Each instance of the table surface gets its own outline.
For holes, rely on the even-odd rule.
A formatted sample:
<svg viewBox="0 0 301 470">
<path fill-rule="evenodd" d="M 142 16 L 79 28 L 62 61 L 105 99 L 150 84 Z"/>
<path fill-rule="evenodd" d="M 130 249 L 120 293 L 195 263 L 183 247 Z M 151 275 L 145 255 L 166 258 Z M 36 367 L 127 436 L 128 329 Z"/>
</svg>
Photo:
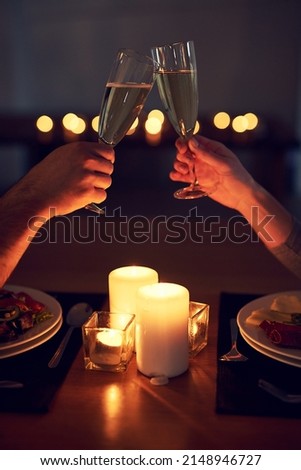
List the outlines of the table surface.
<svg viewBox="0 0 301 470">
<path fill-rule="evenodd" d="M 104 245 L 103 239 L 85 243 L 74 239 L 66 243 L 66 239 L 59 234 L 59 225 L 53 230 L 54 225 L 48 229 L 57 235 L 55 241 L 48 239 L 31 246 L 11 278 L 10 283 L 29 286 L 44 290 L 65 292 L 107 292 L 107 275 L 111 269 L 128 264 L 141 264 L 153 267 L 159 272 L 160 280 L 182 284 L 189 288 L 191 299 L 210 303 L 209 341 L 206 348 L 195 358 L 191 360 L 188 372 L 170 380 L 167 386 L 152 386 L 150 380 L 137 371 L 135 356 L 125 373 L 109 373 L 86 371 L 83 365 L 83 352 L 80 350 L 63 384 L 59 389 L 49 411 L 44 414 L 1 413 L 0 441 L 2 449 L 206 449 L 300 449 L 300 420 L 270 417 L 222 415 L 215 412 L 216 380 L 217 368 L 216 364 L 219 299 L 221 291 L 263 294 L 300 288 L 300 281 L 276 261 L 260 243 L 249 239 L 243 243 L 236 243 L 229 238 L 218 243 L 205 239 L 199 244 L 188 238 L 178 243 L 167 243 L 165 239 L 159 243 L 149 240 L 145 243 L 135 243 L 130 240 L 125 244 L 117 241 Z"/>
</svg>

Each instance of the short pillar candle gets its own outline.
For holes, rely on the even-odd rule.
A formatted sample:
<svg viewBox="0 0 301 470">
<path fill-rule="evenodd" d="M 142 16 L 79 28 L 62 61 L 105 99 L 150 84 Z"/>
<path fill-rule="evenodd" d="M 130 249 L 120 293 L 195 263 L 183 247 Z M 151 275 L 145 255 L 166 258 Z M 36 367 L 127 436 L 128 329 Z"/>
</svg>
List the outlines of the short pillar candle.
<svg viewBox="0 0 301 470">
<path fill-rule="evenodd" d="M 171 283 L 159 283 L 140 287 L 137 292 L 137 307 L 138 315 L 136 319 L 136 354 L 138 370 L 145 375 L 151 377 L 159 376 L 174 377 L 183 373 L 188 369 L 189 361 L 188 323 L 189 313 L 189 291 L 184 287 L 180 285 Z"/>
</svg>

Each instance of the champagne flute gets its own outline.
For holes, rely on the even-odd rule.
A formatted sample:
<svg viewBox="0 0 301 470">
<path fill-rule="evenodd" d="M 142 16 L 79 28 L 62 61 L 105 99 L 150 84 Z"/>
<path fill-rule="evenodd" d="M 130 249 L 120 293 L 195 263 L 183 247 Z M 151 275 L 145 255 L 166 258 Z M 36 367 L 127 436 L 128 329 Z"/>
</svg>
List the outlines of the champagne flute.
<svg viewBox="0 0 301 470">
<path fill-rule="evenodd" d="M 175 130 L 183 141 L 187 141 L 193 134 L 198 114 L 198 100 L 197 69 L 194 45 L 193 41 L 188 41 L 154 47 L 151 49 L 152 57 L 159 65 L 159 69 L 157 75 L 157 81 L 160 97 L 168 117 Z M 193 163 L 193 168 L 194 182 L 188 186 L 178 190 L 173 195 L 179 199 L 192 199 L 208 195 L 201 188 L 197 180 Z"/>
<path fill-rule="evenodd" d="M 135 120 L 141 112 L 148 95 L 151 90 L 156 77 L 157 65 L 153 59 L 131 49 L 120 49 L 114 62 L 108 78 L 101 105 L 99 118 L 98 141 L 104 143 L 113 147 L 119 143 L 126 134 Z M 94 203 L 90 203 L 85 208 L 101 214 L 105 212 L 100 208 Z"/>
</svg>

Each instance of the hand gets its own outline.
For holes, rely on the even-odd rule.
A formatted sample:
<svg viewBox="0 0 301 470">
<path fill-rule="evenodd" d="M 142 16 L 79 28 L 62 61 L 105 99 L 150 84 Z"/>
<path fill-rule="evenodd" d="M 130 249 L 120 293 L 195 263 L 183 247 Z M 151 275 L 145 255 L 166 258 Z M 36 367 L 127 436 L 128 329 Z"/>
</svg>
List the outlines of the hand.
<svg viewBox="0 0 301 470">
<path fill-rule="evenodd" d="M 99 143 L 78 142 L 61 146 L 52 152 L 34 167 L 30 171 L 13 189 L 31 201 L 44 217 L 49 217 L 49 209 L 54 207 L 55 215 L 61 215 L 69 213 L 82 207 L 91 202 L 100 203 L 106 199 L 106 190 L 112 183 L 111 177 L 115 155 L 114 150 L 109 146 Z"/>
<path fill-rule="evenodd" d="M 174 169 L 170 174 L 170 178 L 175 181 L 190 182 L 194 181 L 194 176 L 192 172 L 192 163 L 195 162 L 195 170 L 196 176 L 200 185 L 212 199 L 230 208 L 238 209 L 241 200 L 244 196 L 248 197 L 249 192 L 256 186 L 256 183 L 234 154 L 230 150 L 220 143 L 198 135 L 190 139 L 187 144 L 180 139 L 176 141 L 177 154 L 174 164 Z"/>
</svg>

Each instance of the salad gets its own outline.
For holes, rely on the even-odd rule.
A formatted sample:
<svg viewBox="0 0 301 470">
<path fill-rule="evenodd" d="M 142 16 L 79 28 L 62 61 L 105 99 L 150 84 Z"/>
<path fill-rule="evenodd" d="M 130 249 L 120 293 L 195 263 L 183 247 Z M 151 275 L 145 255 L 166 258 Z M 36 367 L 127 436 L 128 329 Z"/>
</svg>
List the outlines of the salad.
<svg viewBox="0 0 301 470">
<path fill-rule="evenodd" d="M 52 313 L 47 308 L 44 304 L 34 299 L 28 294 L 24 292 L 18 292 L 18 293 L 5 289 L 0 289 L 0 343 L 16 340 L 24 333 L 38 324 L 52 317 Z"/>
</svg>

